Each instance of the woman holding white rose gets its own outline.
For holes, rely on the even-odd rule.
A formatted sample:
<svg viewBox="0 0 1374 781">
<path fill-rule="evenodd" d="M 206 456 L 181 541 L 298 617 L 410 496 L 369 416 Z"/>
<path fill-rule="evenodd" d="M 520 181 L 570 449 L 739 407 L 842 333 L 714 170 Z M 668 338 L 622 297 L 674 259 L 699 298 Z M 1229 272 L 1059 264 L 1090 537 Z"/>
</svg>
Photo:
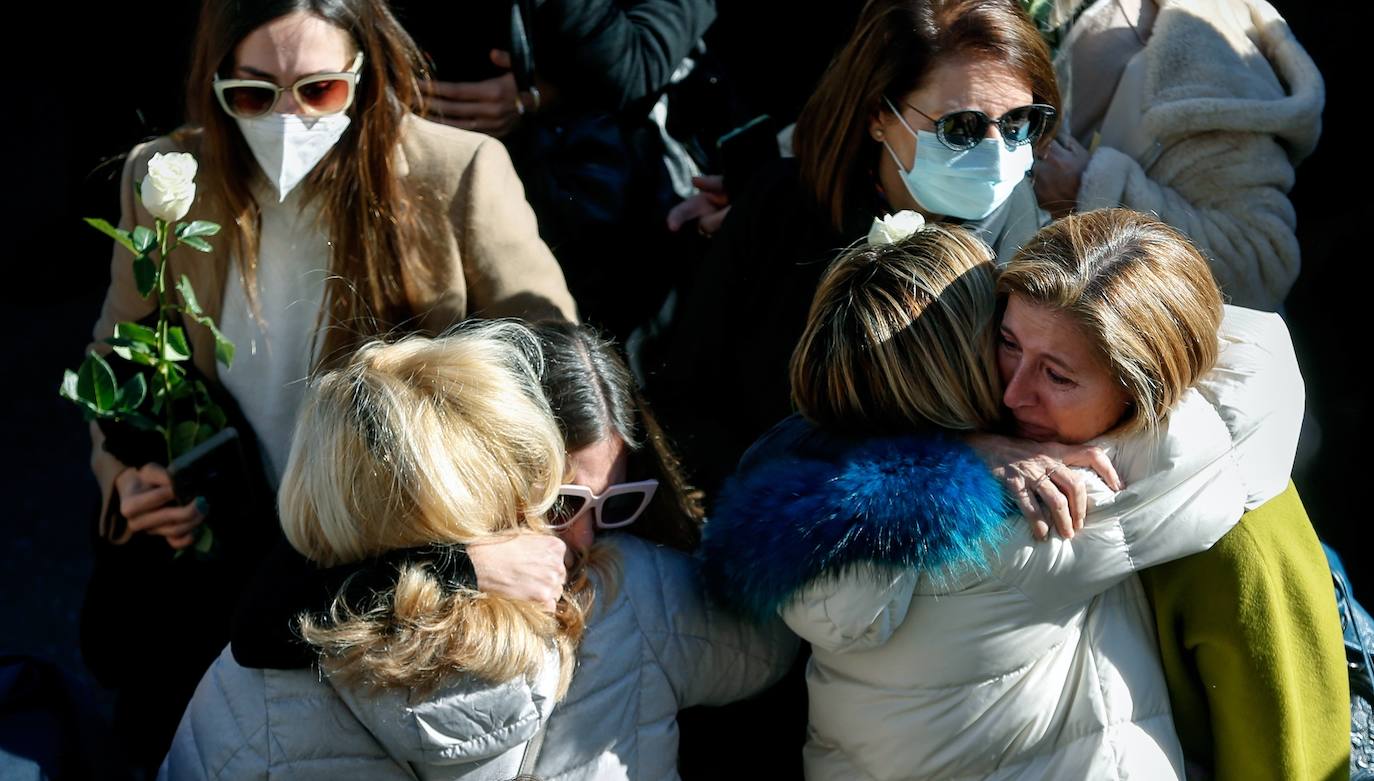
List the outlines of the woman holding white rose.
<svg viewBox="0 0 1374 781">
<path fill-rule="evenodd" d="M 305 378 L 314 367 L 338 363 L 360 340 L 398 329 L 437 332 L 471 315 L 574 318 L 574 306 L 554 257 L 543 244 L 517 178 L 500 142 L 418 118 L 420 55 L 383 0 L 206 0 L 201 10 L 187 92 L 188 124 L 176 132 L 133 149 L 124 168 L 120 227 L 152 226 L 154 218 L 211 220 L 223 226 L 208 254 L 175 252 L 168 259 L 169 280 L 188 278 L 203 309 L 238 348 L 232 367 L 216 367 L 214 332 L 189 318 L 183 323 L 195 368 L 226 404 L 248 443 L 256 440 L 269 496 L 283 468 Z M 178 504 L 165 467 L 149 458 L 117 458 L 94 426 L 92 464 L 104 496 L 98 560 L 83 627 L 87 659 L 107 683 L 167 699 L 168 724 L 148 724 L 146 732 L 167 731 L 145 757 L 156 762 L 199 673 L 228 638 L 228 609 L 238 584 L 207 576 L 209 563 L 170 555 L 192 543 L 196 528 L 218 508 L 217 538 L 223 528 L 257 539 L 275 533 L 275 518 L 253 519 L 259 530 L 203 498 Z M 93 335 L 98 342 L 112 335 L 116 323 L 148 317 L 156 303 L 139 295 L 127 255 L 116 246 L 109 290 Z M 159 659 L 184 667 L 188 685 L 148 686 L 139 671 L 176 678 L 165 668 L 151 672 L 145 656 L 115 649 L 129 635 L 162 641 Z M 161 601 L 153 616 L 131 616 L 125 593 L 157 594 Z M 174 569 L 210 582 L 165 581 Z M 202 636 L 204 651 L 187 652 L 187 636 Z M 97 636 L 107 615 L 109 638 Z"/>
</svg>

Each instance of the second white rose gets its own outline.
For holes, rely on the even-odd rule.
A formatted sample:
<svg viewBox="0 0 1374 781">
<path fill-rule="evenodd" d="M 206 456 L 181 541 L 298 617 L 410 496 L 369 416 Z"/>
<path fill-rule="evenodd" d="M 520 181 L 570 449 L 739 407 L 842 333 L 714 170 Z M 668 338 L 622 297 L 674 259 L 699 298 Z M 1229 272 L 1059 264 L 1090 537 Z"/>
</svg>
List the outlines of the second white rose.
<svg viewBox="0 0 1374 781">
<path fill-rule="evenodd" d="M 157 153 L 148 162 L 148 171 L 141 184 L 141 199 L 146 209 L 156 218 L 171 222 L 181 219 L 188 213 L 195 197 L 194 179 L 197 171 L 197 161 L 190 153 Z"/>
<path fill-rule="evenodd" d="M 869 244 L 889 244 L 901 241 L 909 237 L 924 226 L 925 220 L 921 214 L 911 210 L 902 210 L 893 214 L 875 218 L 867 237 Z"/>
</svg>

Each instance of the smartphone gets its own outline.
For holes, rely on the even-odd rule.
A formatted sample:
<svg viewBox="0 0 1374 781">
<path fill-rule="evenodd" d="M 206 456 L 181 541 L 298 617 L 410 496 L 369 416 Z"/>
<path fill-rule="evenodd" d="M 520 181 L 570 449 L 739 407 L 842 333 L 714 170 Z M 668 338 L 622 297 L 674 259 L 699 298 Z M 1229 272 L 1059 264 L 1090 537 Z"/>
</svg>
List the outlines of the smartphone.
<svg viewBox="0 0 1374 781">
<path fill-rule="evenodd" d="M 174 493 L 179 503 L 188 504 L 200 496 L 210 497 L 213 492 L 226 490 L 238 492 L 251 490 L 244 465 L 241 442 L 236 428 L 228 427 L 174 459 L 168 467 L 168 472 L 172 479 Z"/>
<path fill-rule="evenodd" d="M 778 159 L 780 155 L 774 123 L 769 115 L 763 114 L 743 125 L 722 135 L 716 143 L 720 151 L 721 169 L 727 191 L 732 193 L 742 191 L 757 170 L 770 161 Z"/>
</svg>

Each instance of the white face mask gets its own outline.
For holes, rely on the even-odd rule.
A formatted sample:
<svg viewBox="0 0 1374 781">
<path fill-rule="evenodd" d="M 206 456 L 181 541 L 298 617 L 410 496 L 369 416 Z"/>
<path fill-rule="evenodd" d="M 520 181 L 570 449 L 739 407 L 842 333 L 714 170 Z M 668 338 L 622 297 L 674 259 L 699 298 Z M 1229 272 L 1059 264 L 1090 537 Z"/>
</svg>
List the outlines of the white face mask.
<svg viewBox="0 0 1374 781">
<path fill-rule="evenodd" d="M 912 170 L 907 170 L 885 139 L 882 143 L 895 162 L 909 193 L 923 209 L 933 213 L 969 220 L 983 219 L 1005 202 L 1030 169 L 1034 161 L 1032 145 L 1022 144 L 1009 151 L 1001 139 L 985 138 L 970 150 L 952 150 L 939 141 L 936 134 L 912 129 L 889 101 L 889 106 L 900 123 L 917 141 L 917 151 Z"/>
<path fill-rule="evenodd" d="M 280 203 L 305 178 L 337 142 L 350 124 L 349 115 L 341 113 L 315 117 L 292 114 L 271 114 L 249 119 L 235 118 L 245 140 L 262 170 L 276 188 Z"/>
</svg>

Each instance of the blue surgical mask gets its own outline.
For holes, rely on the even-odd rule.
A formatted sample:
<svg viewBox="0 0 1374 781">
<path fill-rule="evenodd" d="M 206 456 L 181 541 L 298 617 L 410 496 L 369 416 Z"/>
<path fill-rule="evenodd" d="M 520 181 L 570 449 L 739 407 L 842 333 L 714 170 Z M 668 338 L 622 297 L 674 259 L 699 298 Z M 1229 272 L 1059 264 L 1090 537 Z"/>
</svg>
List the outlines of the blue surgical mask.
<svg viewBox="0 0 1374 781">
<path fill-rule="evenodd" d="M 1032 144 L 1024 144 L 1009 150 L 1000 138 L 986 138 L 969 150 L 954 150 L 941 143 L 934 133 L 913 130 L 889 101 L 889 106 L 900 123 L 918 141 L 913 169 L 907 170 L 898 156 L 884 139 L 883 145 L 896 163 L 908 191 L 922 209 L 930 213 L 970 220 L 983 219 L 997 209 L 1025 177 L 1034 160 Z"/>
</svg>

